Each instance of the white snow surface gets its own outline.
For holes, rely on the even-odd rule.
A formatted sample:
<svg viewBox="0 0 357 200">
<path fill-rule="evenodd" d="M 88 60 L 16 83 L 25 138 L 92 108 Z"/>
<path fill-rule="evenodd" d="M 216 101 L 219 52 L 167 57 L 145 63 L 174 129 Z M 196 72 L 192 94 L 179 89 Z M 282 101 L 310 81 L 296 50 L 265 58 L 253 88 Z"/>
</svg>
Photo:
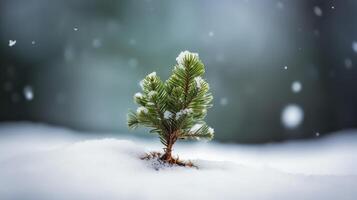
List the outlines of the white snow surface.
<svg viewBox="0 0 357 200">
<path fill-rule="evenodd" d="M 158 150 L 162 148 L 157 139 L 149 140 L 140 139 L 131 136 L 121 137 L 114 134 L 85 134 L 61 128 L 38 124 L 26 123 L 2 123 L 0 127 L 0 200 L 13 199 L 39 200 L 64 199 L 68 200 L 95 199 L 211 199 L 261 199 L 268 200 L 287 199 L 291 200 L 298 199 L 357 199 L 357 130 L 346 131 L 327 137 L 319 137 L 313 140 L 260 145 L 253 145 L 221 144 L 213 142 L 179 143 L 174 147 L 174 153 L 179 154 L 180 158 L 192 160 L 199 168 L 165 167 L 157 171 L 153 169 L 154 162 L 143 161 L 137 158 L 149 151 Z"/>
</svg>

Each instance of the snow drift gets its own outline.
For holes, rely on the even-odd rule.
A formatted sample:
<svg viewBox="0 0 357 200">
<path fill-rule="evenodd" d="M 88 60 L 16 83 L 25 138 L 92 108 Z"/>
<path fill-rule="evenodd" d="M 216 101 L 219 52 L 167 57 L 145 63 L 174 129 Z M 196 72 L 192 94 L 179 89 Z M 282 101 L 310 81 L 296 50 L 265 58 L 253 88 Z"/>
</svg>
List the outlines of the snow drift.
<svg viewBox="0 0 357 200">
<path fill-rule="evenodd" d="M 357 134 L 343 134 L 311 141 L 264 145 L 226 145 L 214 143 L 186 143 L 175 146 L 175 153 L 179 154 L 180 158 L 192 160 L 201 169 L 184 168 L 180 167 L 164 168 L 158 171 L 152 168 L 152 163 L 137 158 L 145 152 L 162 149 L 156 140 L 142 140 L 135 138 L 125 138 L 119 139 L 107 138 L 103 139 L 100 134 L 88 136 L 65 129 L 33 124 L 19 123 L 0 125 L 0 199 L 26 199 L 30 200 L 49 199 L 165 199 L 320 199 L 357 199 Z"/>
</svg>

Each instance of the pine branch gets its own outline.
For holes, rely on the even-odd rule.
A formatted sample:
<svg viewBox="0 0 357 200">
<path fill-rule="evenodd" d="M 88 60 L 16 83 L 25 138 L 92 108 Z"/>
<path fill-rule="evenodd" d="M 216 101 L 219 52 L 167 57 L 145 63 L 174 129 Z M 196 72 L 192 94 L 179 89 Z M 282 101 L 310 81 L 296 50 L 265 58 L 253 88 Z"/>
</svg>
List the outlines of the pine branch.
<svg viewBox="0 0 357 200">
<path fill-rule="evenodd" d="M 196 124 L 191 128 L 182 133 L 179 137 L 181 139 L 212 139 L 214 130 L 208 126 L 204 123 L 201 124 Z"/>
</svg>

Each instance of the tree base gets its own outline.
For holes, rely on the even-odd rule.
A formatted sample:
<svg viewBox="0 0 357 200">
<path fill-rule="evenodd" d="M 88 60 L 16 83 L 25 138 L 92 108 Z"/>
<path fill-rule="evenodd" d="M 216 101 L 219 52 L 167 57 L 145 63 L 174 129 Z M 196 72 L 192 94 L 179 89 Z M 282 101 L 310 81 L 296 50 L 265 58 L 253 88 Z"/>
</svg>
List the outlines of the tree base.
<svg viewBox="0 0 357 200">
<path fill-rule="evenodd" d="M 150 152 L 148 153 L 147 153 L 143 156 L 139 158 L 142 160 L 148 160 L 155 159 L 159 160 L 164 163 L 171 165 L 169 166 L 174 166 L 189 167 L 198 169 L 199 168 L 190 161 L 186 161 L 180 160 L 177 156 L 177 158 L 170 156 L 169 157 L 164 154 L 163 154 L 159 152 Z"/>
</svg>

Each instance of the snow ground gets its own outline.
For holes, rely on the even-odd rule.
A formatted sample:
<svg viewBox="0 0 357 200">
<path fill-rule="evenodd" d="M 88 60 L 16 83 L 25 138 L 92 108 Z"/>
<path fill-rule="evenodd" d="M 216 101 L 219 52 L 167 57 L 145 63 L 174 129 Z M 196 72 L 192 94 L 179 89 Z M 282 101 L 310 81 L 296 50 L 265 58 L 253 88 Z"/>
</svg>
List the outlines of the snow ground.
<svg viewBox="0 0 357 200">
<path fill-rule="evenodd" d="M 134 137 L 123 137 L 94 134 L 82 134 L 66 129 L 37 124 L 25 123 L 9 123 L 0 125 L 0 199 L 50 200 L 55 199 L 77 200 L 86 199 L 202 199 L 275 199 L 305 199 L 357 199 L 357 131 L 346 131 L 340 134 L 315 140 L 263 145 L 232 145 L 213 143 L 179 143 L 175 148 L 175 153 L 179 154 L 180 158 L 193 160 L 200 168 L 199 170 L 186 168 L 168 168 L 156 171 L 151 168 L 151 163 L 137 159 L 145 152 L 161 149 L 161 145 L 155 140 L 145 140 Z"/>
</svg>

